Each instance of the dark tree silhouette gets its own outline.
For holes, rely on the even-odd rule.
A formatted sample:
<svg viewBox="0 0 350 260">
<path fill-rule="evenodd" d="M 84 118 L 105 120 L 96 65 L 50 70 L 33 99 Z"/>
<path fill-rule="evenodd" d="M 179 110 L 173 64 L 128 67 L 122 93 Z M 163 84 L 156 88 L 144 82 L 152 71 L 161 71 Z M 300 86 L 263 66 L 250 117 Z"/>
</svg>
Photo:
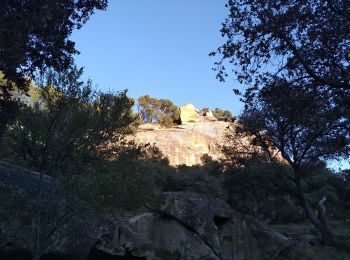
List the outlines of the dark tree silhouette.
<svg viewBox="0 0 350 260">
<path fill-rule="evenodd" d="M 336 0 L 282 1 L 268 0 L 264 1 L 256 0 L 230 0 L 227 5 L 229 14 L 222 27 L 221 32 L 226 41 L 216 52 L 210 53 L 220 58 L 216 64 L 217 76 L 221 81 L 231 74 L 225 67 L 233 67 L 233 71 L 241 83 L 249 84 L 248 94 L 255 91 L 258 86 L 263 85 L 274 76 L 282 77 L 291 82 L 305 82 L 319 86 L 323 90 L 332 91 L 336 96 L 344 96 L 339 100 L 343 106 L 349 104 L 350 78 L 350 2 L 346 0 Z"/>
<path fill-rule="evenodd" d="M 81 79 L 82 69 L 73 68 L 61 73 L 50 71 L 44 74 L 44 85 L 39 89 L 41 94 L 38 103 L 33 106 L 24 106 L 14 125 L 9 129 L 2 147 L 6 155 L 6 149 L 10 148 L 7 155 L 12 151 L 16 157 L 29 166 L 39 171 L 37 199 L 33 203 L 33 231 L 32 252 L 34 260 L 39 260 L 47 248 L 54 243 L 48 239 L 64 226 L 69 226 L 71 220 L 78 212 L 73 208 L 77 206 L 70 194 L 57 190 L 50 191 L 49 183 L 45 182 L 46 175 L 53 176 L 65 183 L 66 188 L 74 175 L 82 165 L 97 165 L 101 162 L 117 156 L 124 143 L 124 136 L 131 132 L 128 127 L 132 122 L 131 109 L 134 102 L 127 96 L 125 91 L 114 94 L 110 93 L 93 92 L 91 88 L 91 82 L 84 83 Z M 69 193 L 74 192 L 68 189 Z"/>
<path fill-rule="evenodd" d="M 28 90 L 29 78 L 33 78 L 36 71 L 49 67 L 58 71 L 62 71 L 68 68 L 73 62 L 73 55 L 78 54 L 73 41 L 68 39 L 74 29 L 80 29 L 93 13 L 95 9 L 105 9 L 107 5 L 107 0 L 54 0 L 50 1 L 28 0 L 2 0 L 0 7 L 0 22 L 1 26 L 0 35 L 0 69 L 4 74 L 6 80 L 0 84 L 0 136 L 9 121 L 14 115 L 15 108 L 17 104 L 12 99 L 11 92 L 16 88 L 21 91 L 25 92 Z"/>
<path fill-rule="evenodd" d="M 349 147 L 350 141 L 348 121 L 341 116 L 343 110 L 333 102 L 330 95 L 319 95 L 317 91 L 311 91 L 311 86 L 303 87 L 288 84 L 285 80 L 278 79 L 261 89 L 258 95 L 248 102 L 236 128 L 236 138 L 247 141 L 245 145 L 250 147 L 249 152 L 243 153 L 226 150 L 227 154 L 237 163 L 247 163 L 251 159 L 255 159 L 263 151 L 271 156 L 261 156 L 257 158 L 283 162 L 289 165 L 292 174 L 291 180 L 295 186 L 290 192 L 300 203 L 308 219 L 319 231 L 325 244 L 330 245 L 334 244 L 334 237 L 325 213 L 325 205 L 326 197 L 320 198 L 319 205 L 312 205 L 305 195 L 303 188 L 304 179 L 308 173 L 308 168 L 329 159 L 340 158 L 349 154 Z M 281 156 L 271 154 L 277 150 L 270 149 L 272 146 L 278 149 Z"/>
</svg>

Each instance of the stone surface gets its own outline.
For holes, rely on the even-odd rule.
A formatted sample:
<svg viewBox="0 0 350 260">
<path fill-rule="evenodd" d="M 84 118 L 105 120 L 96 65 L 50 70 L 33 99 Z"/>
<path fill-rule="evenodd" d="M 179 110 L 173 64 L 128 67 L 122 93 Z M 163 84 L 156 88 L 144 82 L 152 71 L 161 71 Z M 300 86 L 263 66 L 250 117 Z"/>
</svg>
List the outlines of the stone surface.
<svg viewBox="0 0 350 260">
<path fill-rule="evenodd" d="M 147 123 L 140 125 L 138 128 L 139 130 L 144 131 L 150 131 L 159 130 L 161 129 L 160 125 L 156 124 Z"/>
<path fill-rule="evenodd" d="M 201 120 L 199 114 L 199 110 L 195 108 L 193 104 L 187 104 L 180 107 L 180 114 L 181 124 L 189 124 L 202 121 Z"/>
<path fill-rule="evenodd" d="M 233 210 L 224 202 L 222 200 L 207 196 L 189 192 L 165 192 L 166 199 L 162 211 L 166 214 L 177 220 L 178 222 L 191 229 L 200 236 L 203 241 L 212 248 L 216 255 L 221 251 L 219 237 L 218 222 L 223 223 L 228 222 L 234 214 Z"/>
<path fill-rule="evenodd" d="M 185 165 L 190 166 L 203 164 L 203 156 L 209 155 L 214 160 L 218 160 L 223 156 L 221 152 L 220 145 L 222 145 L 224 137 L 231 124 L 227 122 L 217 121 L 211 122 L 199 122 L 186 125 L 181 125 L 170 128 L 162 128 L 150 130 L 144 130 L 143 127 L 139 128 L 134 138 L 137 143 L 155 145 L 169 160 L 170 165 L 176 166 L 179 165 Z"/>
<path fill-rule="evenodd" d="M 87 255 L 98 239 L 105 231 L 110 229 L 109 222 L 104 219 L 93 212 L 88 205 L 72 196 L 67 197 L 65 191 L 50 177 L 42 175 L 43 196 L 38 197 L 40 174 L 35 172 L 28 171 L 24 169 L 4 162 L 0 162 L 0 192 L 2 201 L 0 205 L 0 251 L 11 251 L 22 250 L 30 252 L 34 241 L 36 227 L 39 226 L 40 242 L 42 249 L 42 253 L 58 252 L 75 256 L 75 259 L 86 259 Z M 42 210 L 40 216 L 41 222 L 40 226 L 35 223 L 37 208 L 39 202 Z"/>
<path fill-rule="evenodd" d="M 208 111 L 203 111 L 201 115 L 202 122 L 203 121 L 217 121 L 219 120 L 215 117 L 210 109 L 206 110 Z"/>
<path fill-rule="evenodd" d="M 169 259 L 222 259 L 226 260 L 235 259 L 262 259 L 276 256 L 283 250 L 291 245 L 285 236 L 275 231 L 256 224 L 252 219 L 232 210 L 224 201 L 209 196 L 188 192 L 166 192 L 164 201 L 159 208 L 153 209 L 153 213 L 141 213 L 128 219 L 110 236 L 97 243 L 96 247 L 101 250 L 116 255 L 125 255 L 125 247 L 130 255 L 154 260 Z"/>
<path fill-rule="evenodd" d="M 70 218 L 66 219 L 58 229 L 44 240 L 46 246 L 44 252 L 48 254 L 58 254 L 71 257 L 68 259 L 87 259 L 88 254 L 96 250 L 107 256 L 117 256 L 121 259 L 219 259 L 223 260 L 238 259 L 274 259 L 294 252 L 294 249 L 300 249 L 297 258 L 282 258 L 286 259 L 301 259 L 303 247 L 310 247 L 308 239 L 301 238 L 300 242 L 270 228 L 250 217 L 241 214 L 230 208 L 228 204 L 219 199 L 205 195 L 189 192 L 167 192 L 159 205 L 147 212 L 132 213 L 128 215 L 105 214 L 101 215 L 95 212 L 84 202 L 71 197 L 75 202 L 69 206 Z M 7 252 L 29 252 L 33 241 L 33 206 L 37 201 L 38 181 L 41 175 L 6 163 L 0 162 L 0 194 L 2 200 L 0 206 L 0 259 Z M 44 198 L 41 202 L 44 206 L 55 210 L 53 215 L 49 215 L 49 220 L 53 221 L 58 217 L 62 220 L 64 210 L 66 205 L 64 200 L 66 193 L 51 177 L 43 176 Z M 339 252 L 334 249 L 334 255 L 339 254 L 345 257 L 340 259 L 348 259 L 349 254 L 345 252 Z"/>
</svg>

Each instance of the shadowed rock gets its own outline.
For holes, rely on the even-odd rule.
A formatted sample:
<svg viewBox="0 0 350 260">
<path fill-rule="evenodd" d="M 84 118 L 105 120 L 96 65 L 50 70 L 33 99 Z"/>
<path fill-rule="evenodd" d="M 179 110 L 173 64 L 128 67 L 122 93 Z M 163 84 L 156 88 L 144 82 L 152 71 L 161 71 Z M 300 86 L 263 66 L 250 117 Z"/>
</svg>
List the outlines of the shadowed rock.
<svg viewBox="0 0 350 260">
<path fill-rule="evenodd" d="M 68 256 L 72 259 L 86 259 L 89 253 L 92 258 L 97 255 L 128 257 L 124 259 L 179 259 L 258 259 L 275 256 L 293 244 L 290 239 L 275 231 L 267 228 L 252 219 L 233 210 L 222 200 L 205 195 L 189 192 L 170 192 L 164 193 L 164 200 L 150 212 L 146 212 L 121 216 L 110 214 L 100 215 L 93 211 L 88 204 L 70 195 L 53 179 L 47 176 L 41 176 L 44 190 L 42 199 L 38 199 L 38 185 L 41 175 L 6 163 L 0 162 L 0 193 L 2 201 L 0 205 L 0 257 L 3 252 L 31 252 L 34 237 L 33 228 L 36 224 L 35 220 L 37 203 L 42 206 L 41 224 L 43 253 L 48 256 L 57 255 Z M 58 227 L 52 232 L 55 223 L 59 223 Z"/>
</svg>

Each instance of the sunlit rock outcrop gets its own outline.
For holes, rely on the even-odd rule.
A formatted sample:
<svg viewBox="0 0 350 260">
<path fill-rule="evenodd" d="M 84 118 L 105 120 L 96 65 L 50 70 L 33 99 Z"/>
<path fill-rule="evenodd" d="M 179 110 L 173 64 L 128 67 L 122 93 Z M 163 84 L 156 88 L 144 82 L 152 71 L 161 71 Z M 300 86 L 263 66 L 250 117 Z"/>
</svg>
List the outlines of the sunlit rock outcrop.
<svg viewBox="0 0 350 260">
<path fill-rule="evenodd" d="M 189 103 L 180 107 L 180 115 L 181 123 L 184 124 L 189 124 L 202 121 L 199 115 L 199 110 L 195 108 L 195 106 L 194 105 Z"/>
<path fill-rule="evenodd" d="M 135 136 L 135 141 L 138 143 L 155 145 L 169 160 L 170 165 L 176 166 L 179 165 L 185 165 L 190 166 L 203 164 L 203 156 L 209 155 L 213 160 L 217 160 L 221 158 L 222 154 L 220 146 L 223 144 L 224 138 L 227 131 L 230 126 L 230 123 L 221 121 L 213 121 L 203 122 L 198 121 L 198 122 L 176 126 L 171 128 L 153 128 L 142 125 L 139 128 Z"/>
<path fill-rule="evenodd" d="M 187 104 L 180 107 L 180 112 L 181 124 L 170 128 L 166 128 L 153 124 L 144 124 L 139 126 L 134 138 L 137 144 L 151 144 L 158 148 L 169 160 L 170 165 L 174 166 L 183 165 L 191 166 L 203 164 L 203 158 L 210 158 L 213 160 L 218 160 L 223 157 L 221 150 L 224 140 L 226 134 L 231 125 L 230 122 L 218 121 L 210 110 L 201 111 L 195 108 L 194 104 Z"/>
</svg>

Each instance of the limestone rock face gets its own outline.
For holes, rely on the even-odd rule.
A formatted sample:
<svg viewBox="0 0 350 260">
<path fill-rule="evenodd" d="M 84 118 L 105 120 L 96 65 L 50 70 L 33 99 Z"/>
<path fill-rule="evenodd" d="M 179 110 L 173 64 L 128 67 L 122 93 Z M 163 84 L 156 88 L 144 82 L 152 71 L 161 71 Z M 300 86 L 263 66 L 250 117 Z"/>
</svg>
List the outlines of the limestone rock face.
<svg viewBox="0 0 350 260">
<path fill-rule="evenodd" d="M 180 115 L 181 123 L 183 124 L 187 124 L 191 123 L 200 122 L 199 110 L 195 108 L 193 104 L 187 104 L 180 107 Z"/>
<path fill-rule="evenodd" d="M 136 134 L 134 138 L 137 143 L 154 145 L 169 159 L 170 165 L 176 166 L 179 165 L 185 165 L 190 166 L 203 164 L 203 156 L 208 155 L 214 160 L 217 160 L 222 157 L 222 154 L 219 146 L 223 144 L 224 137 L 231 123 L 220 121 L 213 121 L 211 122 L 198 122 L 185 125 L 181 125 L 170 128 L 160 128 L 150 131 L 148 127 L 145 131 L 142 126 Z"/>
</svg>

